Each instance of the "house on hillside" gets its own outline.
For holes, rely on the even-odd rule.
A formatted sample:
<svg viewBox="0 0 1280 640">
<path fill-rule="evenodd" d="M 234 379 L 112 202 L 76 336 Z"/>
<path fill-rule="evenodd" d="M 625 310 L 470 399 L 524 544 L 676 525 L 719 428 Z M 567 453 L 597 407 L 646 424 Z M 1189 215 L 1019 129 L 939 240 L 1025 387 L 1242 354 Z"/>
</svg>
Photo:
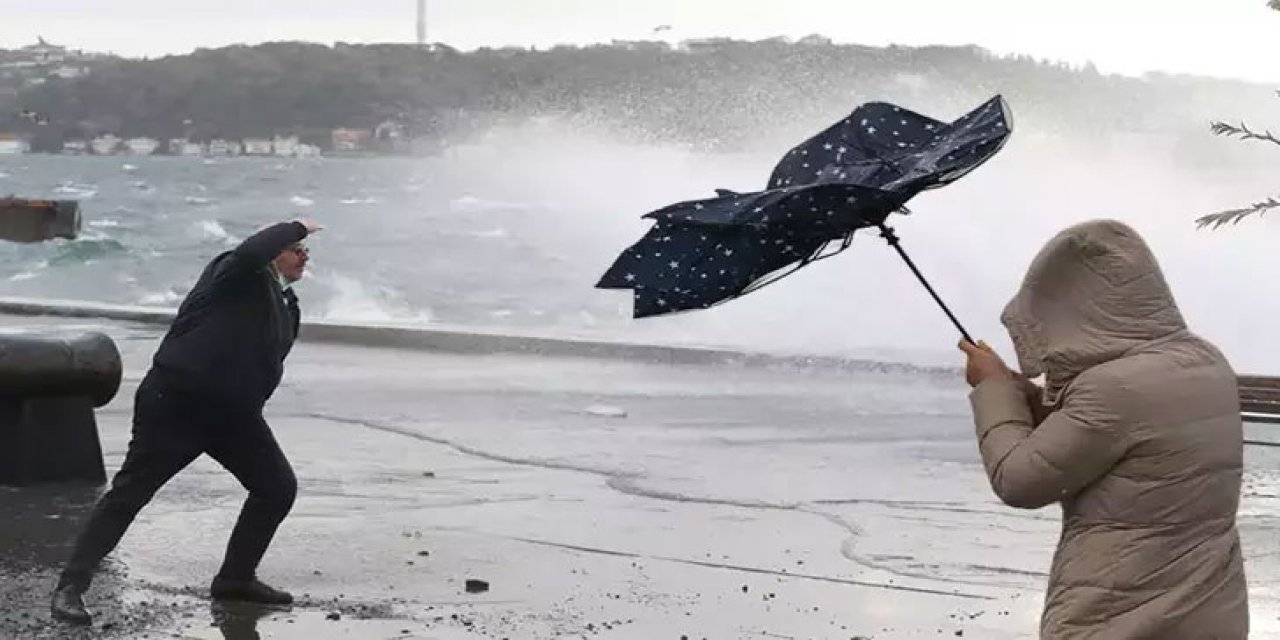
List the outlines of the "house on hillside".
<svg viewBox="0 0 1280 640">
<path fill-rule="evenodd" d="M 90 72 L 89 62 L 101 57 L 95 54 L 88 54 L 59 45 L 52 44 L 40 38 L 36 44 L 9 51 L 0 50 L 0 88 L 23 88 L 43 84 L 51 79 L 73 79 L 85 76 Z"/>
<path fill-rule="evenodd" d="M 66 47 L 49 43 L 39 36 L 36 44 L 26 46 L 18 50 L 18 54 L 23 58 L 35 64 L 41 65 L 56 64 L 66 61 L 68 57 L 68 51 Z"/>
<path fill-rule="evenodd" d="M 732 38 L 722 37 L 711 37 L 709 38 L 700 38 L 685 40 L 678 43 L 677 48 L 678 50 L 690 53 L 715 53 L 736 43 Z"/>
<path fill-rule="evenodd" d="M 798 40 L 797 44 L 804 46 L 809 46 L 824 47 L 833 45 L 833 41 L 831 38 L 817 34 L 810 34 Z"/>
<path fill-rule="evenodd" d="M 87 67 L 68 65 L 64 64 L 52 70 L 49 75 L 64 79 L 75 79 L 87 75 L 89 71 Z"/>
</svg>

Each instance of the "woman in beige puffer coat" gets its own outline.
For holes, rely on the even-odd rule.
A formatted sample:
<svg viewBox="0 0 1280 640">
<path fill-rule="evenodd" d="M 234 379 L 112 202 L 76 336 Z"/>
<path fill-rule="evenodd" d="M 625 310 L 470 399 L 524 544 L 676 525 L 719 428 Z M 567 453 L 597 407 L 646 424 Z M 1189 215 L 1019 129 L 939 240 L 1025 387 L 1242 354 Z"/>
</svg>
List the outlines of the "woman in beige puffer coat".
<svg viewBox="0 0 1280 640">
<path fill-rule="evenodd" d="M 1059 501 L 1063 512 L 1061 536 L 1054 556 L 1041 623 L 1042 640 L 1202 640 L 1247 638 L 1249 625 L 1246 583 L 1236 519 L 1241 487 L 1243 438 L 1235 373 L 1216 347 L 1189 331 L 1153 254 L 1134 230 L 1116 221 L 1095 221 L 1074 226 L 1056 235 L 1039 253 L 1001 318 L 1012 339 L 1023 375 L 1012 373 L 986 345 L 961 344 L 969 358 L 968 377 L 981 457 L 995 493 L 1010 506 L 1034 510 Z M 1044 375 L 1043 389 L 1026 380 Z"/>
</svg>

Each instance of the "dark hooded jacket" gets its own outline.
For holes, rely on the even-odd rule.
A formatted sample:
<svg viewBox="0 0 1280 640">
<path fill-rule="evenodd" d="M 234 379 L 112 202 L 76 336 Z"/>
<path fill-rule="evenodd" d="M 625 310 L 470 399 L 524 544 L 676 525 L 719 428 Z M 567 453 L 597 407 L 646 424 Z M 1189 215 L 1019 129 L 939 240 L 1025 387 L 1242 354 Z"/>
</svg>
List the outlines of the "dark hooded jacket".
<svg viewBox="0 0 1280 640">
<path fill-rule="evenodd" d="M 297 222 L 285 222 L 268 227 L 248 238 L 234 249 L 218 255 L 207 266 L 180 306 L 177 315 L 154 358 L 152 375 L 167 384 L 243 409 L 260 410 L 276 389 L 283 375 L 283 363 L 295 340 L 299 325 L 299 308 L 293 292 L 282 287 L 270 264 L 280 252 L 307 236 L 306 226 Z"/>
</svg>

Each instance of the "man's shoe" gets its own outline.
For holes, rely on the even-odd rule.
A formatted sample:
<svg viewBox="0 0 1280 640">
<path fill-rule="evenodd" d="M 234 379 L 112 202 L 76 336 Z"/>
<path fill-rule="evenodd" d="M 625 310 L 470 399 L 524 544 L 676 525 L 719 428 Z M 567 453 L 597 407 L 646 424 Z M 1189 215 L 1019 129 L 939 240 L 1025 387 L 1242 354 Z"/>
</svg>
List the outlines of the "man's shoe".
<svg viewBox="0 0 1280 640">
<path fill-rule="evenodd" d="M 271 587 L 256 579 L 248 580 L 233 580 L 220 577 L 216 577 L 213 581 L 211 587 L 211 597 L 216 600 L 230 600 L 272 605 L 289 605 L 293 603 L 293 597 L 288 593 Z"/>
<path fill-rule="evenodd" d="M 51 614 L 52 618 L 76 624 L 85 625 L 91 624 L 92 619 L 84 604 L 81 589 L 69 586 L 56 588 L 52 596 L 51 603 Z"/>
</svg>

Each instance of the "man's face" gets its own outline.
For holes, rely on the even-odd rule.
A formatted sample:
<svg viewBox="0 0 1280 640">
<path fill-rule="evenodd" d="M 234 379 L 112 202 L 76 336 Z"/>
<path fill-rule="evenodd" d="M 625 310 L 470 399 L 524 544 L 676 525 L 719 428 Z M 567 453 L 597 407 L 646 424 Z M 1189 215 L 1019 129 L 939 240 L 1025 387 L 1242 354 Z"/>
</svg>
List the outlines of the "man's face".
<svg viewBox="0 0 1280 640">
<path fill-rule="evenodd" d="M 309 258 L 309 252 L 303 243 L 296 243 L 283 251 L 274 259 L 273 263 L 280 276 L 290 283 L 296 282 L 302 278 Z"/>
</svg>

